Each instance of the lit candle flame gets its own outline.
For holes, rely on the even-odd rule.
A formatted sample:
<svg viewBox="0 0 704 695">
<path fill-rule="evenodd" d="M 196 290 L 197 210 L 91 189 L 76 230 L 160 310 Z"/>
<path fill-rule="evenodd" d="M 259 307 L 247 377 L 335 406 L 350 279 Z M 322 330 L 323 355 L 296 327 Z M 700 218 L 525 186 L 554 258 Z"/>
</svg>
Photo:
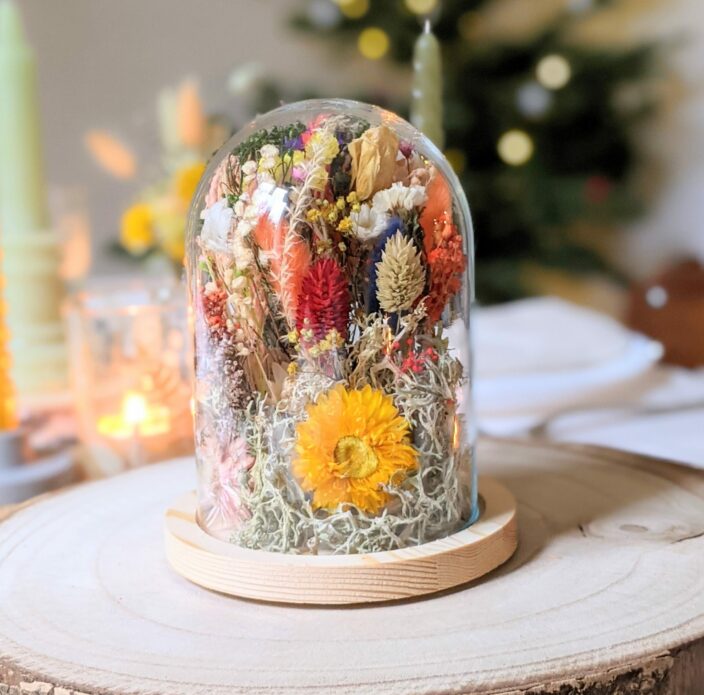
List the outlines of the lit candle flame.
<svg viewBox="0 0 704 695">
<path fill-rule="evenodd" d="M 133 392 L 128 392 L 125 396 L 122 407 L 122 414 L 124 419 L 127 423 L 137 427 L 147 419 L 147 406 L 146 399 L 141 394 Z"/>
<path fill-rule="evenodd" d="M 149 404 L 145 396 L 137 392 L 128 391 L 123 398 L 120 412 L 116 414 L 103 415 L 97 422 L 97 429 L 100 434 L 115 439 L 126 439 L 137 436 L 147 437 L 164 434 L 171 430 L 171 415 L 168 407 Z"/>
</svg>

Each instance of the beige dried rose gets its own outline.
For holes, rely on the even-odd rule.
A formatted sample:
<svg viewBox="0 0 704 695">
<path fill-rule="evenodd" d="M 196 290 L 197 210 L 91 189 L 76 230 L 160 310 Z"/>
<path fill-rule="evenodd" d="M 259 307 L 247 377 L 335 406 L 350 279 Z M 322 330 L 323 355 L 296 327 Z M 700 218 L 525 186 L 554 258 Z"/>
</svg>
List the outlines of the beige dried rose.
<svg viewBox="0 0 704 695">
<path fill-rule="evenodd" d="M 367 130 L 361 136 L 350 143 L 348 148 L 352 161 L 352 183 L 355 188 L 359 200 L 365 201 L 380 190 L 388 187 L 393 183 L 399 142 L 397 135 L 386 126 L 382 125 Z"/>
</svg>

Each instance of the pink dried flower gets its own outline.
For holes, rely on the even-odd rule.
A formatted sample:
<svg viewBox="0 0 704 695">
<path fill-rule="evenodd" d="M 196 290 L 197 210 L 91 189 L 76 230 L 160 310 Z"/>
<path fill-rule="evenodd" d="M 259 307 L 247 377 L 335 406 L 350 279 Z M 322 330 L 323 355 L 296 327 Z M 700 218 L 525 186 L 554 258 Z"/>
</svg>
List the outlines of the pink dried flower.
<svg viewBox="0 0 704 695">
<path fill-rule="evenodd" d="M 251 514 L 248 508 L 244 505 L 241 495 L 242 486 L 246 484 L 246 474 L 254 463 L 254 458 L 249 454 L 245 438 L 239 437 L 224 446 L 213 436 L 206 440 L 204 455 L 212 467 L 210 479 L 206 488 L 206 503 L 210 507 L 205 520 L 208 527 L 215 529 L 229 529 L 249 519 Z"/>
<path fill-rule="evenodd" d="M 238 175 L 239 165 L 237 159 L 232 154 L 230 157 L 223 160 L 213 174 L 205 200 L 206 208 L 210 208 L 228 193 L 231 193 L 229 182 L 234 173 L 235 179 Z"/>
</svg>

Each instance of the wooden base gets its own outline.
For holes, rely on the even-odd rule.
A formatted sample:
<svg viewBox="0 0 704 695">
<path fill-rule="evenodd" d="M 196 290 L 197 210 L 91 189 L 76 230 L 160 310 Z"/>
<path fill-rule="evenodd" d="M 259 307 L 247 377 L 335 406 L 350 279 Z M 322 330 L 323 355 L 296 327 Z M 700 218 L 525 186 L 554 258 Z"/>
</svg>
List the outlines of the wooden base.
<svg viewBox="0 0 704 695">
<path fill-rule="evenodd" d="M 179 576 L 167 563 L 163 548 L 163 512 L 177 496 L 195 485 L 193 459 L 149 466 L 107 480 L 82 485 L 17 510 L 0 524 L 0 695 L 125 695 L 429 695 L 624 695 L 701 695 L 704 678 L 704 473 L 673 464 L 595 447 L 481 441 L 477 457 L 483 470 L 508 488 L 517 500 L 520 542 L 510 561 L 464 589 L 444 592 L 422 600 L 350 607 L 305 607 L 240 600 L 204 590 Z"/>
<path fill-rule="evenodd" d="M 513 495 L 503 486 L 491 478 L 481 477 L 479 487 L 483 502 L 481 517 L 474 525 L 449 537 L 411 548 L 363 555 L 330 556 L 294 555 L 245 549 L 208 535 L 196 522 L 196 497 L 193 492 L 183 496 L 167 510 L 165 518 L 165 541 L 167 558 L 174 569 L 185 578 L 203 587 L 234 596 L 275 602 L 311 604 L 353 604 L 406 599 L 445 590 L 477 579 L 502 564 L 511 557 L 517 547 L 516 504 Z"/>
</svg>

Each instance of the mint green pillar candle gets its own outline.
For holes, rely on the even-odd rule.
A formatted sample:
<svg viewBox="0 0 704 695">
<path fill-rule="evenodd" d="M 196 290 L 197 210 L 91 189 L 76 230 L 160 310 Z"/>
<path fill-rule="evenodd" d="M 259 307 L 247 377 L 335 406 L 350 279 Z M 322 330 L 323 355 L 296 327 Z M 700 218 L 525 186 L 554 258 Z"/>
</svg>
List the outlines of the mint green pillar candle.
<svg viewBox="0 0 704 695">
<path fill-rule="evenodd" d="M 49 226 L 44 175 L 35 60 L 31 49 L 26 40 L 17 6 L 9 0 L 0 0 L 0 232 L 4 235 L 16 235 L 35 232 Z"/>
<path fill-rule="evenodd" d="M 2 248 L 2 278 L 11 361 L 11 373 L 20 407 L 32 407 L 34 400 L 64 391 L 67 386 L 67 359 L 64 333 L 60 310 L 63 294 L 63 285 L 59 276 L 60 250 L 57 236 L 50 227 L 42 158 L 35 59 L 25 37 L 17 5 L 9 0 L 0 0 L 0 244 Z"/>
<path fill-rule="evenodd" d="M 411 111 L 411 122 L 441 149 L 444 145 L 442 91 L 442 67 L 440 43 L 431 30 L 429 21 L 426 21 L 424 29 L 415 44 L 413 58 L 413 68 L 414 72 L 412 88 Z"/>
</svg>

